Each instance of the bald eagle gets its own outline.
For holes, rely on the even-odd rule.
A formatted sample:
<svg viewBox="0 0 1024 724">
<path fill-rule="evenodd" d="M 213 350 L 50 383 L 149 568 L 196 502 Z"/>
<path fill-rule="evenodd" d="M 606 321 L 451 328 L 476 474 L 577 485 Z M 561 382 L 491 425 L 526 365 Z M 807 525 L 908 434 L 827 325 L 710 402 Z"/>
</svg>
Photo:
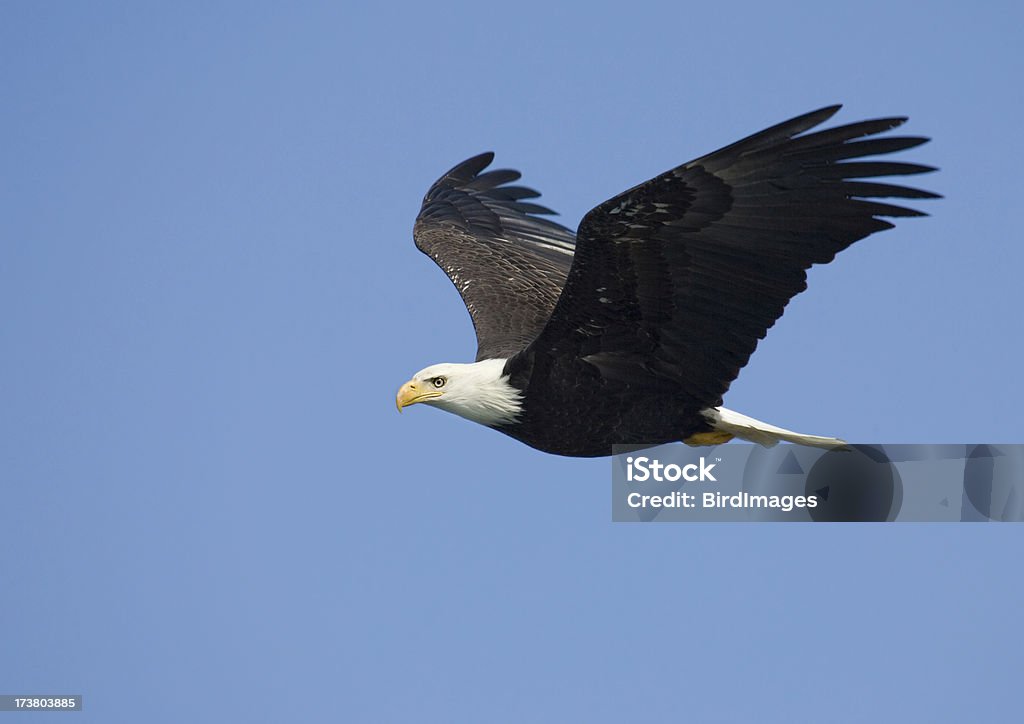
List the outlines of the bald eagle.
<svg viewBox="0 0 1024 724">
<path fill-rule="evenodd" d="M 875 200 L 886 197 L 925 199 L 937 194 L 877 181 L 877 177 L 916 174 L 935 170 L 919 164 L 863 159 L 916 147 L 928 138 L 876 136 L 905 122 L 903 117 L 869 120 L 808 133 L 839 110 L 838 104 L 796 117 L 675 168 L 605 201 L 585 215 L 576 233 L 544 217 L 555 212 L 530 200 L 540 196 L 535 190 L 513 184 L 521 175 L 514 170 L 489 170 L 493 153 L 480 154 L 455 166 L 428 189 L 414 227 L 415 245 L 438 264 L 457 288 L 471 316 L 478 344 L 475 363 L 432 365 L 416 373 L 397 393 L 398 409 L 421 402 L 491 427 L 541 451 L 568 456 L 604 456 L 616 445 L 641 447 L 679 441 L 694 445 L 720 444 L 735 437 L 771 446 L 780 441 L 826 447 L 843 445 L 840 439 L 801 434 L 770 425 L 722 407 L 723 395 L 791 298 L 806 288 L 806 269 L 829 261 L 854 242 L 893 225 L 880 217 L 922 216 L 922 212 Z"/>
</svg>

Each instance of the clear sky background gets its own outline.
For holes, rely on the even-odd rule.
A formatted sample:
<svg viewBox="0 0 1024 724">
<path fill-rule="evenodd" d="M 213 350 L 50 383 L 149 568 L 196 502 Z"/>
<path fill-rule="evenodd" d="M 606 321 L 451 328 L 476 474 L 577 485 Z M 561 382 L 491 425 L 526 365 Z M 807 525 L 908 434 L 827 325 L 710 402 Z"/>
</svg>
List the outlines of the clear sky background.
<svg viewBox="0 0 1024 724">
<path fill-rule="evenodd" d="M 499 167 L 517 167 L 570 227 L 592 206 L 636 183 L 770 124 L 833 102 L 846 103 L 836 122 L 906 113 L 909 133 L 935 139 L 904 157 L 943 169 L 914 181 L 947 197 L 919 204 L 933 215 L 869 238 L 811 274 L 810 290 L 793 302 L 726 397 L 727 406 L 793 429 L 867 442 L 1022 442 L 1020 181 L 1024 12 L 1019 3 L 541 3 L 473 4 L 3 2 L 0 15 L 0 693 L 83 693 L 88 711 L 32 718 L 97 722 L 475 722 L 992 721 L 1018 718 L 1022 663 L 1021 526 L 1004 525 L 612 525 L 608 461 L 553 458 L 432 408 L 395 412 L 396 387 L 426 364 L 473 358 L 472 326 L 453 286 L 411 243 L 411 226 L 426 187 L 456 161 L 494 149 Z"/>
</svg>

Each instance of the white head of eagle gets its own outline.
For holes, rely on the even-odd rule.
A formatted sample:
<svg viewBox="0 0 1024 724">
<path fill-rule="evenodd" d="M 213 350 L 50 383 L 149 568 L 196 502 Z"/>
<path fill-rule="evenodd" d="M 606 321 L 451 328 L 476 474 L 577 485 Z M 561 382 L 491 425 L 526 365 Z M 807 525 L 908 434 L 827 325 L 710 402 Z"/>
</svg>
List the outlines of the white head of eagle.
<svg viewBox="0 0 1024 724">
<path fill-rule="evenodd" d="M 478 423 L 491 427 L 515 423 L 522 409 L 522 392 L 510 384 L 508 376 L 504 374 L 506 359 L 490 359 L 470 364 L 446 363 L 436 364 L 419 371 L 399 389 L 395 400 L 399 411 L 412 404 L 423 403 L 442 409 Z"/>
</svg>

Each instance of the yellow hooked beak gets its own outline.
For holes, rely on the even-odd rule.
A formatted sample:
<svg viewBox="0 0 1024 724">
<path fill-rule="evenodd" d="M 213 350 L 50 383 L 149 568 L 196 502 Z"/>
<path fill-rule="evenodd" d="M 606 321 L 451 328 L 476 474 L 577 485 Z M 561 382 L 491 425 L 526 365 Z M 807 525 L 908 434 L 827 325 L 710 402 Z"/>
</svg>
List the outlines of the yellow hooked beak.
<svg viewBox="0 0 1024 724">
<path fill-rule="evenodd" d="M 405 407 L 430 399 L 440 397 L 443 393 L 439 390 L 430 387 L 428 382 L 419 382 L 415 380 L 411 380 L 403 385 L 399 390 L 396 396 L 396 405 L 399 412 Z"/>
</svg>

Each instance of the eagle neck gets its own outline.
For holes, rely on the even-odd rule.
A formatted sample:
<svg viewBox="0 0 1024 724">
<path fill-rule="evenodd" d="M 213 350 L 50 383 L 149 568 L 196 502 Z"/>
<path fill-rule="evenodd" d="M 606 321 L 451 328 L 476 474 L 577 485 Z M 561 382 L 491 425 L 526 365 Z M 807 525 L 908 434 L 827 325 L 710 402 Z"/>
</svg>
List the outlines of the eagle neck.
<svg viewBox="0 0 1024 724">
<path fill-rule="evenodd" d="M 522 412 L 523 393 L 513 385 L 505 371 L 507 359 L 488 359 L 460 366 L 458 391 L 454 388 L 447 394 L 431 403 L 464 418 L 491 427 L 499 427 L 516 423 Z"/>
</svg>

